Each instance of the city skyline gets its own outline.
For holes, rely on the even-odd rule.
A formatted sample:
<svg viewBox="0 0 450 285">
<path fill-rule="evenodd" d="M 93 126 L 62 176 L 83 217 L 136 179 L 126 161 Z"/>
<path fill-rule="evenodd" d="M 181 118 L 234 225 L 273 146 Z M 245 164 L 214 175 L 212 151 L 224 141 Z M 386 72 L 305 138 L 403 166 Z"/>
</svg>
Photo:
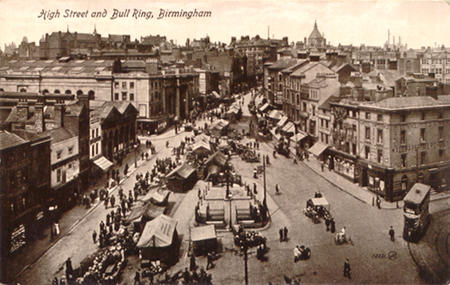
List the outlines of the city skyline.
<svg viewBox="0 0 450 285">
<path fill-rule="evenodd" d="M 288 37 L 290 42 L 303 41 L 304 37 L 308 37 L 316 20 L 319 30 L 332 45 L 343 44 L 381 46 L 387 41 L 389 29 L 392 43 L 394 37 L 397 44 L 400 36 L 402 44 L 407 43 L 409 48 L 431 47 L 444 45 L 450 47 L 450 40 L 442 37 L 442 32 L 450 28 L 450 21 L 436 21 L 436 19 L 448 19 L 450 15 L 449 5 L 443 1 L 379 1 L 375 3 L 366 1 L 346 1 L 313 3 L 309 1 L 289 1 L 282 3 L 267 0 L 238 2 L 234 1 L 197 1 L 193 3 L 184 3 L 180 1 L 163 1 L 147 3 L 136 1 L 129 1 L 125 4 L 112 1 L 89 2 L 85 1 L 66 1 L 62 4 L 56 1 L 46 1 L 37 5 L 28 1 L 16 2 L 7 0 L 0 2 L 0 21 L 11 26 L 0 37 L 0 46 L 3 50 L 5 44 L 15 43 L 19 45 L 23 37 L 27 37 L 29 42 L 38 42 L 45 33 L 68 30 L 83 33 L 92 33 L 95 26 L 98 33 L 103 35 L 112 34 L 130 34 L 132 40 L 138 39 L 142 36 L 159 34 L 166 36 L 168 40 L 172 39 L 179 45 L 184 45 L 186 38 L 197 39 L 208 35 L 212 42 L 222 42 L 228 44 L 233 36 L 239 38 L 246 35 L 253 37 L 257 34 L 264 38 L 268 36 L 277 38 Z M 168 11 L 191 11 L 195 9 L 199 11 L 211 11 L 211 17 L 184 19 L 186 18 L 171 18 L 157 19 L 160 9 Z M 129 17 L 114 20 L 110 19 L 113 9 L 139 9 L 144 12 L 153 11 L 154 19 L 136 18 Z M 94 12 L 107 10 L 108 14 L 105 18 L 63 18 L 64 9 Z M 44 20 L 38 17 L 41 11 L 55 11 L 60 10 L 61 17 L 50 20 Z M 12 9 L 21 13 L 11 13 Z M 240 9 L 229 9 L 238 6 Z"/>
</svg>

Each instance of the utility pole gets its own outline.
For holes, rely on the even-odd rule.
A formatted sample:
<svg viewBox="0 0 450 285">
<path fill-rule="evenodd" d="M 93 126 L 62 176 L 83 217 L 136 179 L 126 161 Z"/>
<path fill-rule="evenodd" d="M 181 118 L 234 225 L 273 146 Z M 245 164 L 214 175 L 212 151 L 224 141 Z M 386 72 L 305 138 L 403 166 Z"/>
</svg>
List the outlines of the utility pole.
<svg viewBox="0 0 450 285">
<path fill-rule="evenodd" d="M 241 247 L 242 252 L 243 250 L 244 256 L 244 261 L 245 279 L 245 285 L 248 285 L 248 247 L 247 240 L 245 240 L 244 239 L 243 244 Z"/>
</svg>

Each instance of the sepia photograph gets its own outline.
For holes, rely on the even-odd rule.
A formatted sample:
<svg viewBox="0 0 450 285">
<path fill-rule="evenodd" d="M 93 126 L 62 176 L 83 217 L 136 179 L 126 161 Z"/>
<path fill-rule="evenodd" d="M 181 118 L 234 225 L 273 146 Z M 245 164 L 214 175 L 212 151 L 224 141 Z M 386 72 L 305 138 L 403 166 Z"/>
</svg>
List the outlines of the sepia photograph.
<svg viewBox="0 0 450 285">
<path fill-rule="evenodd" d="M 450 284 L 450 0 L 191 0 L 97 0 L 23 0 L 0 0 L 0 259 L 0 284 L 11 285 L 191 285 L 410 284 Z"/>
</svg>

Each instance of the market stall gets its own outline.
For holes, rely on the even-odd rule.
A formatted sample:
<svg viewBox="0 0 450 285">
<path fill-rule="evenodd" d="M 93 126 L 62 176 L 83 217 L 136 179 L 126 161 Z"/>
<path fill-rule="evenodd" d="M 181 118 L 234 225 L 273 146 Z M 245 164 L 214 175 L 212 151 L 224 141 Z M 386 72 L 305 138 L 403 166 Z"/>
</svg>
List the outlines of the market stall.
<svg viewBox="0 0 450 285">
<path fill-rule="evenodd" d="M 191 239 L 193 244 L 194 254 L 197 255 L 203 255 L 216 250 L 217 248 L 217 236 L 216 231 L 214 225 L 207 225 L 205 226 L 195 227 L 191 228 Z"/>
<path fill-rule="evenodd" d="M 177 221 L 170 217 L 162 214 L 151 221 L 147 222 L 137 244 L 137 248 L 140 250 L 142 258 L 152 261 L 159 260 L 167 264 L 174 264 L 178 259 L 179 242 L 176 227 Z"/>
<path fill-rule="evenodd" d="M 192 166 L 186 163 L 185 163 L 171 171 L 166 177 L 167 179 L 167 186 L 170 190 L 175 191 L 186 191 L 192 188 L 196 181 L 197 180 L 196 169 Z"/>
</svg>

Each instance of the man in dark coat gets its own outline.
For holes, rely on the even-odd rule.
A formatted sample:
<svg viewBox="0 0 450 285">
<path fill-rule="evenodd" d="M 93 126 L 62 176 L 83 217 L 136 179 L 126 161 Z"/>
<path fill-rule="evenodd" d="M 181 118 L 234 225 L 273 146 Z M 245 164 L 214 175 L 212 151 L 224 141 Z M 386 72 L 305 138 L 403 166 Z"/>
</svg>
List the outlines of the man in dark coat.
<svg viewBox="0 0 450 285">
<path fill-rule="evenodd" d="M 394 241 L 395 239 L 395 232 L 392 226 L 390 226 L 389 234 L 390 236 L 391 241 Z"/>
<path fill-rule="evenodd" d="M 331 218 L 330 224 L 331 228 L 330 227 L 331 233 L 333 233 L 335 232 L 335 223 L 334 218 Z"/>
<path fill-rule="evenodd" d="M 279 231 L 279 239 L 281 243 L 284 239 L 283 236 L 283 234 L 284 232 L 282 228 L 280 228 Z"/>
<path fill-rule="evenodd" d="M 190 259 L 190 270 L 193 271 L 196 269 L 196 262 L 194 254 L 192 252 Z"/>
<path fill-rule="evenodd" d="M 71 278 L 73 273 L 73 269 L 72 264 L 70 257 L 66 260 L 66 278 L 67 280 L 71 280 L 73 278 Z"/>
<path fill-rule="evenodd" d="M 350 279 L 351 279 L 351 270 L 348 258 L 347 258 L 344 264 L 344 277 L 346 277 Z"/>
<path fill-rule="evenodd" d="M 288 231 L 287 227 L 284 227 L 283 232 L 283 236 L 284 236 L 283 238 L 286 242 L 288 239 Z"/>
</svg>

